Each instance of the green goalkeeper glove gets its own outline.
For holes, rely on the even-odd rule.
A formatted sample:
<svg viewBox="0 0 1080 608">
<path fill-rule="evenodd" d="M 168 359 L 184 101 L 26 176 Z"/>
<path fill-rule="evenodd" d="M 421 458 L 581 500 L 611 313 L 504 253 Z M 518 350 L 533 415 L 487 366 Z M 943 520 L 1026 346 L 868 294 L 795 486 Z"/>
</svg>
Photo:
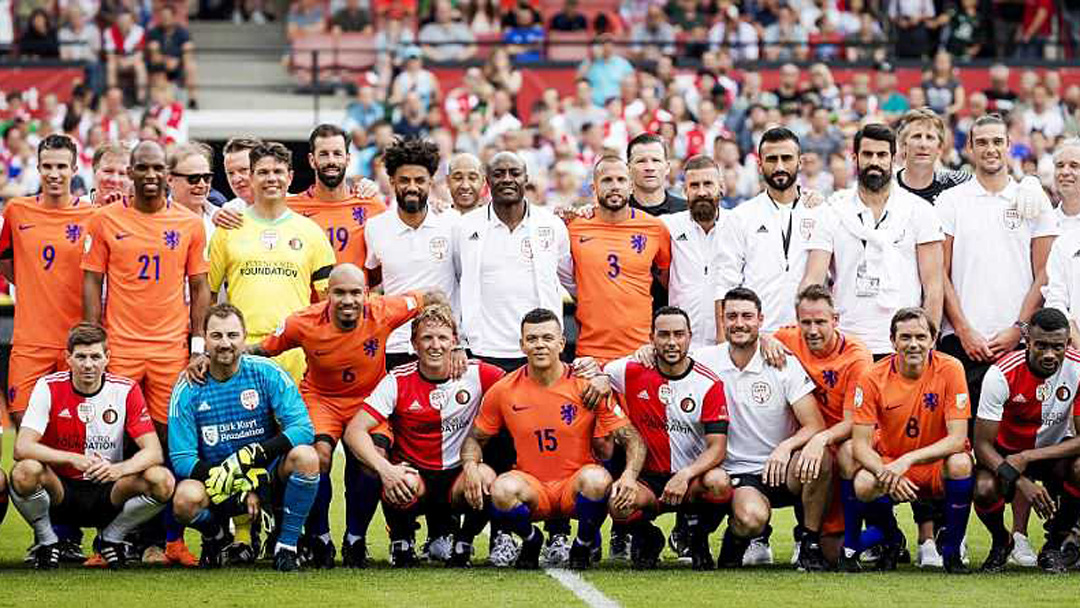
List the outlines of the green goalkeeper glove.
<svg viewBox="0 0 1080 608">
<path fill-rule="evenodd" d="M 262 470 L 262 475 L 268 477 L 265 469 L 259 466 L 265 459 L 265 453 L 261 445 L 254 443 L 243 447 L 228 457 L 218 466 L 211 468 L 210 475 L 205 483 L 208 495 L 215 504 L 219 504 L 238 491 L 237 481 L 246 480 L 255 487 L 261 482 L 258 472 L 256 472 L 249 477 L 249 472 Z M 243 491 L 242 486 L 239 491 Z"/>
</svg>

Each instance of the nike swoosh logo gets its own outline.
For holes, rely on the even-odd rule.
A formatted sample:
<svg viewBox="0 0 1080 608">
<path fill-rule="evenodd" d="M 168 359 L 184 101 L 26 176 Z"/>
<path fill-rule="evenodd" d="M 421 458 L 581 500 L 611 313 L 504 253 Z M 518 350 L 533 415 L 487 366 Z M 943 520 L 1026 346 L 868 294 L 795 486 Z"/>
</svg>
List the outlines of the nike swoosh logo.
<svg viewBox="0 0 1080 608">
<path fill-rule="evenodd" d="M 34 224 L 19 224 L 18 227 L 19 231 L 24 230 L 31 228 L 35 226 Z"/>
<path fill-rule="evenodd" d="M 513 411 L 517 412 L 529 409 L 529 406 L 522 406 L 512 405 L 511 408 Z"/>
<path fill-rule="evenodd" d="M 903 404 L 894 404 L 896 405 L 886 406 L 885 410 L 892 410 L 897 408 L 902 407 Z"/>
<path fill-rule="evenodd" d="M 315 350 L 314 352 L 315 356 L 324 356 L 331 353 L 331 351 L 329 350 Z"/>
<path fill-rule="evenodd" d="M 311 217 L 315 215 L 316 215 L 317 212 L 302 212 L 302 215 L 305 217 Z"/>
<path fill-rule="evenodd" d="M 130 236 L 132 236 L 130 234 L 126 233 L 117 233 L 115 236 L 116 240 L 121 240 Z"/>
<path fill-rule="evenodd" d="M 579 237 L 579 243 L 585 243 L 594 239 L 596 237 Z"/>
</svg>

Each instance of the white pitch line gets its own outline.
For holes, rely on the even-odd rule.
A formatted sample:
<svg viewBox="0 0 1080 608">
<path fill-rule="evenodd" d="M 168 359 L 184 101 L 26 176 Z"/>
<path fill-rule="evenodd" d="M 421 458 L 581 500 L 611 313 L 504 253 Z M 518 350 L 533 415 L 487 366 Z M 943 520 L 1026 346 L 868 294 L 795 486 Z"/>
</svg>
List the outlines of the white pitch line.
<svg viewBox="0 0 1080 608">
<path fill-rule="evenodd" d="M 604 594 L 598 589 L 575 572 L 562 568 L 545 568 L 544 572 L 570 591 L 580 600 L 591 608 L 620 608 L 619 604 Z"/>
</svg>

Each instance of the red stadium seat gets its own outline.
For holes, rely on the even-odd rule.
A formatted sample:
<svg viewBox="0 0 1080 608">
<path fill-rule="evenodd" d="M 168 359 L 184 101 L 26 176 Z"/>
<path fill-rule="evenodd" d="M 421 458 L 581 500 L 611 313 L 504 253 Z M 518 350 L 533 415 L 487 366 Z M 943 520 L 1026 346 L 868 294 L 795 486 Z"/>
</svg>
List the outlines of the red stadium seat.
<svg viewBox="0 0 1080 608">
<path fill-rule="evenodd" d="M 314 51 L 318 53 L 318 59 L 319 81 L 323 80 L 332 73 L 336 64 L 335 38 L 329 34 L 307 34 L 295 39 L 290 54 L 290 68 L 300 84 L 308 84 L 313 81 L 315 65 Z"/>
<path fill-rule="evenodd" d="M 482 34 L 476 36 L 477 48 L 476 58 L 483 60 L 488 59 L 503 38 L 501 33 L 488 33 Z"/>
<path fill-rule="evenodd" d="M 349 33 L 340 35 L 337 41 L 336 66 L 344 72 L 358 72 L 366 70 L 376 63 L 375 34 Z"/>
<path fill-rule="evenodd" d="M 588 46 L 594 37 L 590 32 L 568 32 L 548 31 L 547 36 L 547 58 L 551 61 L 583 61 L 588 55 Z"/>
</svg>

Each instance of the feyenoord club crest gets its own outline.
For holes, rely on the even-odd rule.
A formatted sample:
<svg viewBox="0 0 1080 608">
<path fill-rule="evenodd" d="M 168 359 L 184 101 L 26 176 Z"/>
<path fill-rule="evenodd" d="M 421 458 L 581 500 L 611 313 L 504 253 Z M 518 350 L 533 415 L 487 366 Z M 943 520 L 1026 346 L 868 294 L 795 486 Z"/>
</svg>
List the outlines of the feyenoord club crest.
<svg viewBox="0 0 1080 608">
<path fill-rule="evenodd" d="M 812 218 L 804 218 L 800 221 L 800 225 L 799 227 L 800 233 L 804 240 L 810 240 L 815 224 L 815 220 Z"/>
<path fill-rule="evenodd" d="M 1056 396 L 1057 400 L 1062 401 L 1068 401 L 1072 395 L 1071 390 L 1068 386 L 1062 385 L 1056 391 Z"/>
<path fill-rule="evenodd" d="M 217 425 L 201 426 L 201 436 L 204 444 L 209 447 L 215 446 L 219 440 L 219 435 Z"/>
<path fill-rule="evenodd" d="M 471 396 L 469 392 L 464 389 L 460 389 L 456 394 L 455 398 L 457 402 L 461 405 L 467 404 L 470 400 Z"/>
<path fill-rule="evenodd" d="M 258 407 L 260 400 L 257 391 L 253 389 L 247 389 L 241 393 L 240 398 L 241 405 L 247 410 L 251 411 Z"/>
<path fill-rule="evenodd" d="M 118 414 L 116 410 L 111 408 L 105 410 L 102 414 L 102 420 L 107 424 L 111 425 L 115 423 L 118 419 Z"/>
<path fill-rule="evenodd" d="M 672 395 L 673 391 L 670 385 L 665 384 L 658 387 L 658 396 L 662 403 L 666 404 L 670 404 L 672 400 Z"/>
<path fill-rule="evenodd" d="M 696 406 L 695 401 L 690 397 L 685 397 L 680 403 L 680 408 L 683 412 L 688 413 L 692 412 Z"/>
<path fill-rule="evenodd" d="M 93 406 L 87 402 L 82 402 L 77 407 L 77 415 L 80 421 L 85 424 L 91 422 L 93 415 Z"/>
<path fill-rule="evenodd" d="M 551 249 L 554 239 L 554 232 L 552 228 L 548 227 L 538 227 L 537 232 L 538 244 L 541 251 L 547 251 Z"/>
<path fill-rule="evenodd" d="M 751 387 L 751 396 L 754 402 L 761 404 L 765 404 L 770 400 L 772 391 L 770 386 L 767 382 L 759 381 L 753 383 Z"/>
<path fill-rule="evenodd" d="M 449 242 L 446 237 L 433 237 L 429 243 L 429 253 L 432 261 L 440 262 L 446 259 L 449 251 Z"/>
<path fill-rule="evenodd" d="M 276 230 L 272 229 L 268 229 L 263 231 L 260 235 L 260 241 L 267 250 L 272 250 L 276 246 L 278 239 L 278 234 Z"/>
<path fill-rule="evenodd" d="M 1043 383 L 1036 388 L 1036 397 L 1038 401 L 1043 402 L 1048 398 L 1051 393 L 1052 389 L 1048 383 Z"/>
<path fill-rule="evenodd" d="M 436 389 L 431 392 L 429 398 L 429 402 L 432 408 L 440 412 L 447 404 L 448 400 L 448 396 L 447 392 L 441 389 Z"/>
<path fill-rule="evenodd" d="M 297 252 L 303 248 L 303 242 L 298 237 L 294 237 L 289 240 L 289 247 Z"/>
<path fill-rule="evenodd" d="M 1019 228 L 1022 222 L 1022 219 L 1018 210 L 1013 208 L 1003 210 L 1003 222 L 1006 228 L 1010 230 L 1015 230 Z"/>
<path fill-rule="evenodd" d="M 521 253 L 524 258 L 528 260 L 532 260 L 533 256 L 533 251 L 529 237 L 523 237 L 521 244 Z"/>
</svg>

